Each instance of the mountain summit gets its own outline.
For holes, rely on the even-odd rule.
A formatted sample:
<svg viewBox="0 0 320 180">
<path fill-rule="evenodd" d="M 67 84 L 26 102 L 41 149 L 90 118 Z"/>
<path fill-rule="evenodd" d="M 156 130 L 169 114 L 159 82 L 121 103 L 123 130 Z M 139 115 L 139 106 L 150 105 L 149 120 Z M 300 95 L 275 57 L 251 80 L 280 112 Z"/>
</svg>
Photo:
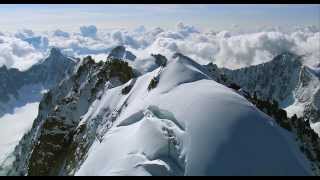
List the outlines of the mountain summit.
<svg viewBox="0 0 320 180">
<path fill-rule="evenodd" d="M 61 54 L 60 50 L 56 48 L 52 48 L 49 56 L 39 63 L 33 66 L 29 69 L 25 71 L 20 71 L 17 69 L 8 69 L 5 67 L 0 68 L 0 79 L 2 88 L 0 88 L 0 115 L 6 112 L 11 111 L 10 109 L 14 108 L 16 104 L 15 102 L 19 101 L 19 104 L 23 104 L 31 101 L 40 100 L 41 96 L 40 91 L 54 87 L 57 83 L 71 73 L 76 63 L 73 59 L 67 57 Z M 33 89 L 32 92 L 37 93 L 33 96 L 31 96 L 29 88 L 24 92 L 25 87 L 29 87 L 34 85 L 33 87 L 38 89 Z M 35 97 L 35 99 L 24 99 L 27 97 Z M 24 95 L 24 93 L 27 93 L 30 95 Z M 10 102 L 13 103 L 10 106 Z"/>
<path fill-rule="evenodd" d="M 273 119 L 260 111 L 242 96 L 231 89 L 214 81 L 209 71 L 191 59 L 181 54 L 177 54 L 159 67 L 153 71 L 137 77 L 133 76 L 133 72 L 128 63 L 118 59 L 112 59 L 104 63 L 96 63 L 90 58 L 86 58 L 73 74 L 59 85 L 47 93 L 40 104 L 40 111 L 31 131 L 24 137 L 15 151 L 16 159 L 11 174 L 36 175 L 231 175 L 312 175 L 311 166 L 288 132 L 276 125 Z"/>
<path fill-rule="evenodd" d="M 320 102 L 318 97 L 320 93 L 320 81 L 317 70 L 304 66 L 301 62 L 303 57 L 290 53 L 284 53 L 275 57 L 272 61 L 262 64 L 239 69 L 237 70 L 231 70 L 225 69 L 223 70 L 226 76 L 232 81 L 240 85 L 243 89 L 251 94 L 255 94 L 259 97 L 265 100 L 274 100 L 278 102 L 282 108 L 285 108 L 290 116 L 297 115 L 312 123 L 318 123 L 320 118 Z M 320 134 L 320 130 L 315 129 L 316 132 Z"/>
</svg>

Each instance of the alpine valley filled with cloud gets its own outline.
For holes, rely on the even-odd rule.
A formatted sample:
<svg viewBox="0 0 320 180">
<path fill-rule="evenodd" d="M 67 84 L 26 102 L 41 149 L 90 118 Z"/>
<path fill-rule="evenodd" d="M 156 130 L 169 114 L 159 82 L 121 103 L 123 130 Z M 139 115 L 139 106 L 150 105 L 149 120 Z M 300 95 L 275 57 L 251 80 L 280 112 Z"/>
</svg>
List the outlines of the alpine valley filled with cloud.
<svg viewBox="0 0 320 180">
<path fill-rule="evenodd" d="M 41 31 L 30 28 L 19 28 L 15 30 L 0 30 L 0 176 L 45 176 L 49 175 L 62 176 L 119 176 L 133 175 L 142 176 L 185 176 L 247 175 L 320 176 L 320 6 L 316 6 L 319 11 L 319 21 L 309 25 L 292 26 L 285 28 L 270 26 L 248 30 L 234 25 L 230 28 L 222 29 L 209 28 L 203 29 L 191 23 L 178 21 L 170 28 L 160 26 L 152 27 L 138 24 L 131 28 L 101 28 L 95 24 L 79 25 L 73 30 L 55 28 Z"/>
</svg>

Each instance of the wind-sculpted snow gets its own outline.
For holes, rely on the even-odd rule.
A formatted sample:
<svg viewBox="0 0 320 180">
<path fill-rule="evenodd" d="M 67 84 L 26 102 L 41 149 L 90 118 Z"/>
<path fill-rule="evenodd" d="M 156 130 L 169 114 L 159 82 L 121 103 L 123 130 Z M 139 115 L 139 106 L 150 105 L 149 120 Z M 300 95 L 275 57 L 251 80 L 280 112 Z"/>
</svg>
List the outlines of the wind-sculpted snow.
<svg viewBox="0 0 320 180">
<path fill-rule="evenodd" d="M 90 57 L 84 58 L 75 68 L 74 72 L 46 94 L 39 105 L 39 113 L 31 129 L 22 139 L 12 155 L 13 167 L 9 170 L 8 175 L 313 175 L 312 164 L 300 150 L 298 144 L 291 133 L 279 127 L 276 121 L 259 110 L 244 97 L 237 92 L 223 85 L 230 83 L 226 78 L 223 70 L 212 64 L 203 66 L 181 53 L 175 53 L 172 57 L 153 54 L 151 58 L 145 60 L 152 63 L 135 63 L 140 60 L 130 61 L 113 57 L 105 62 L 96 62 Z M 288 53 L 277 58 L 277 65 L 289 65 L 289 72 L 295 72 L 302 65 L 300 61 L 285 57 L 298 57 Z M 306 78 L 309 86 L 309 68 L 304 76 L 300 73 L 295 77 L 301 85 Z M 133 70 L 142 70 L 145 65 L 149 69 L 138 73 Z M 53 49 L 52 54 L 60 55 L 57 49 Z M 54 65 L 43 62 L 48 67 Z"/>
<path fill-rule="evenodd" d="M 213 81 L 203 68 L 192 60 L 178 53 L 164 68 L 159 68 L 138 78 L 135 82 L 129 82 L 122 86 L 105 91 L 101 98 L 95 101 L 84 116 L 79 126 L 88 126 L 97 125 L 98 129 L 95 141 L 90 148 L 85 160 L 75 175 L 311 175 L 310 165 L 306 159 L 299 150 L 292 135 L 277 126 L 272 119 L 257 109 L 243 97 L 230 89 Z M 148 85 L 155 75 L 160 79 L 154 89 L 148 90 Z M 121 90 L 130 84 L 134 84 L 129 93 L 125 95 L 121 94 Z"/>
</svg>

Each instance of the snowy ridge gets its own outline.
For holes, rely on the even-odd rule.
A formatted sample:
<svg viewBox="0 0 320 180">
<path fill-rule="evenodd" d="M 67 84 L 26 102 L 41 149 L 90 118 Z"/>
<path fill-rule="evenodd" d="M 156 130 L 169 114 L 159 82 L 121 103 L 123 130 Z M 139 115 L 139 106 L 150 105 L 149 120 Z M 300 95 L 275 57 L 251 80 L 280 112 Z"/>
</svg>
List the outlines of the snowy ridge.
<svg viewBox="0 0 320 180">
<path fill-rule="evenodd" d="M 96 63 L 91 57 L 84 58 L 75 68 L 72 75 L 68 77 L 47 93 L 40 103 L 38 116 L 34 123 L 30 132 L 24 136 L 15 150 L 13 168 L 9 171 L 9 175 L 313 175 L 311 164 L 299 149 L 293 135 L 277 125 L 273 119 L 259 110 L 244 97 L 235 91 L 223 85 L 229 83 L 218 68 L 212 64 L 205 67 L 178 52 L 168 59 L 162 57 L 160 63 L 158 54 L 153 60 L 158 68 L 136 77 L 128 62 L 114 58 L 110 58 L 105 62 Z"/>
<path fill-rule="evenodd" d="M 82 133 L 76 129 L 82 115 L 86 113 L 92 102 L 100 96 L 99 92 L 103 89 L 111 88 L 122 84 L 132 78 L 133 73 L 126 63 L 117 60 L 97 63 L 90 57 L 86 57 L 76 68 L 73 75 L 65 79 L 54 88 L 47 92 L 39 105 L 39 113 L 30 132 L 23 137 L 15 151 L 15 157 L 14 167 L 9 174 L 14 175 L 18 174 L 31 175 L 67 175 L 81 160 L 77 159 L 77 151 L 78 146 L 85 145 L 80 141 L 74 141 L 73 138 L 77 138 L 78 133 Z M 104 86 L 107 81 L 110 86 Z M 88 132 L 86 135 L 90 135 Z"/>
<path fill-rule="evenodd" d="M 279 55 L 275 57 L 272 61 L 265 63 L 235 70 L 223 69 L 227 77 L 228 78 L 239 85 L 247 91 L 252 94 L 256 93 L 257 96 L 263 99 L 270 100 L 275 100 L 279 102 L 283 106 L 292 103 L 293 99 L 293 91 L 297 86 L 299 81 L 299 77 L 302 66 L 301 57 L 291 53 L 287 52 Z"/>
<path fill-rule="evenodd" d="M 258 110 L 244 98 L 226 87 L 213 81 L 204 68 L 185 56 L 178 55 L 172 58 L 159 76 L 159 81 L 154 89 L 148 90 L 148 84 L 157 74 L 159 69 L 139 77 L 134 84 L 129 95 L 122 95 L 121 91 L 127 84 L 108 90 L 100 99 L 96 100 L 83 117 L 82 124 L 93 124 L 96 118 L 101 118 L 103 123 L 98 125 L 107 127 L 105 131 L 97 132 L 101 139 L 97 139 L 90 148 L 83 164 L 75 175 L 312 175 L 307 161 L 299 151 L 291 135 L 274 124 L 272 119 Z M 112 121 L 110 109 L 123 106 L 116 119 Z"/>
<path fill-rule="evenodd" d="M 67 57 L 61 54 L 60 50 L 56 48 L 52 48 L 49 56 L 45 59 L 37 64 L 36 64 L 26 71 L 22 72 L 16 69 L 8 69 L 4 66 L 0 68 L 0 95 L 1 93 L 0 102 L 0 115 L 1 117 L 4 113 L 12 111 L 16 106 L 17 103 L 23 105 L 30 102 L 39 101 L 42 96 L 41 91 L 49 89 L 53 87 L 59 82 L 66 77 L 72 72 L 74 67 L 76 63 L 73 59 Z M 29 88 L 29 93 L 38 94 L 37 98 L 32 98 L 36 95 L 31 96 L 30 94 L 26 95 L 22 93 L 26 88 L 31 86 L 38 87 L 35 89 Z M 26 97 L 31 97 L 27 100 L 22 100 L 28 98 Z"/>
<path fill-rule="evenodd" d="M 229 79 L 239 85 L 248 92 L 253 95 L 255 93 L 260 98 L 271 101 L 274 100 L 278 102 L 282 108 L 286 109 L 289 116 L 298 115 L 298 117 L 303 117 L 313 123 L 319 122 L 320 114 L 319 92 L 320 88 L 318 68 L 312 68 L 302 65 L 301 61 L 304 58 L 291 53 L 283 53 L 276 57 L 271 61 L 266 63 L 236 70 L 223 69 L 224 72 Z M 316 130 L 317 134 L 320 132 Z"/>
<path fill-rule="evenodd" d="M 55 86 L 63 79 L 67 77 L 71 74 L 76 63 L 75 61 L 61 54 L 60 50 L 53 48 L 47 58 L 25 71 L 20 71 L 16 69 L 8 69 L 4 66 L 0 68 L 0 126 L 5 129 L 0 131 L 0 135 L 2 138 L 0 142 L 1 149 L 0 154 L 0 174 L 5 174 L 11 170 L 12 163 L 16 160 L 13 154 L 15 148 L 19 143 L 22 138 L 31 128 L 34 120 L 37 116 L 40 101 L 47 90 Z"/>
</svg>

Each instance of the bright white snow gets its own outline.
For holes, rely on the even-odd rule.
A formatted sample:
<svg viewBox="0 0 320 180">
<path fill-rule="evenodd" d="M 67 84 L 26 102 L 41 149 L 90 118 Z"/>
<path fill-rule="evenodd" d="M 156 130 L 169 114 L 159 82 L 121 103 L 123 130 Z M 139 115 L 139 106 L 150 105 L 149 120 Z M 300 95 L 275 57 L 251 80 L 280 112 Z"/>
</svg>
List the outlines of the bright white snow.
<svg viewBox="0 0 320 180">
<path fill-rule="evenodd" d="M 315 131 L 320 137 L 320 122 L 316 123 L 311 123 L 310 125 L 313 130 L 315 130 Z"/>
<path fill-rule="evenodd" d="M 244 98 L 226 87 L 213 81 L 199 65 L 191 60 L 179 57 L 170 62 L 160 75 L 160 81 L 156 88 L 148 92 L 147 88 L 151 79 L 158 73 L 159 69 L 138 78 L 129 95 L 122 95 L 120 91 L 126 85 L 109 90 L 105 93 L 101 99 L 96 101 L 83 118 L 82 124 L 97 116 L 105 117 L 106 109 L 123 109 L 108 131 L 100 131 L 102 137 L 102 142 L 96 141 L 89 150 L 88 157 L 75 175 L 311 175 L 310 167 L 305 157 L 300 153 L 292 135 L 274 124 L 273 120 L 258 110 Z"/>
</svg>

